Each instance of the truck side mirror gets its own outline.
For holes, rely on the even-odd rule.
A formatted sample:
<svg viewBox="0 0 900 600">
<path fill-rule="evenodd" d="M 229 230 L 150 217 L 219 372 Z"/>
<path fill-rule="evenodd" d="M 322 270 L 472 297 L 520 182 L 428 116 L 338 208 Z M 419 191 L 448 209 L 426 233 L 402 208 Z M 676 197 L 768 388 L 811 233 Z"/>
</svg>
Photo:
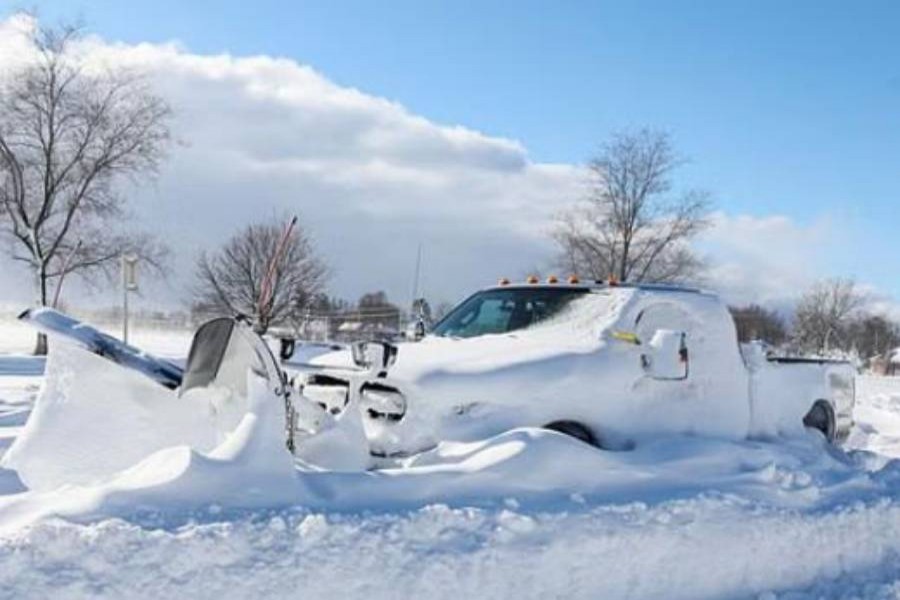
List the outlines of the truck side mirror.
<svg viewBox="0 0 900 600">
<path fill-rule="evenodd" d="M 360 367 L 374 371 L 378 377 L 385 377 L 389 368 L 396 362 L 398 351 L 397 346 L 386 342 L 374 341 L 367 342 L 357 342 L 351 345 L 351 351 L 354 363 Z"/>
<path fill-rule="evenodd" d="M 646 352 L 641 355 L 642 366 L 649 377 L 659 380 L 682 380 L 687 379 L 689 372 L 689 356 L 685 332 L 661 329 L 656 331 L 646 348 Z"/>
</svg>

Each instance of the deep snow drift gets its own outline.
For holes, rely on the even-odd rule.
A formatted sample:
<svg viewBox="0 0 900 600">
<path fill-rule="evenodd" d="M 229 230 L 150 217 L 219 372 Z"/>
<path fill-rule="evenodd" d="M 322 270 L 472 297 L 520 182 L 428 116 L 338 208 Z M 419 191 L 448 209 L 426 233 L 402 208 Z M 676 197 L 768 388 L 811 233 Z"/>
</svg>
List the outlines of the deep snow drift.
<svg viewBox="0 0 900 600">
<path fill-rule="evenodd" d="M 33 417 L 56 420 L 57 434 L 74 438 L 58 455 L 31 454 L 38 489 L 26 490 L 14 472 L 0 471 L 0 597 L 90 597 L 371 597 L 575 597 L 731 597 L 794 589 L 790 597 L 894 597 L 900 589 L 900 466 L 890 458 L 900 453 L 900 383 L 861 379 L 858 426 L 848 443 L 849 453 L 828 449 L 816 434 L 769 440 L 734 441 L 690 436 L 661 436 L 627 452 L 603 452 L 552 432 L 521 428 L 478 442 L 444 444 L 400 469 L 362 473 L 296 471 L 285 463 L 271 403 L 260 402 L 267 392 L 252 383 L 243 418 L 223 421 L 204 411 L 217 404 L 214 398 L 199 398 L 171 410 L 150 411 L 143 396 L 105 396 L 106 410 L 87 417 L 63 400 L 78 401 L 77 392 L 106 390 L 76 350 L 50 360 L 45 397 L 52 400 Z M 0 440 L 29 439 L 23 428 L 39 381 L 33 361 L 21 360 L 19 375 L 0 377 Z M 118 456 L 77 457 L 78 440 L 135 428 L 127 419 L 137 419 L 149 432 Z M 78 478 L 60 489 L 52 484 L 67 477 Z M 133 382 L 119 380 L 116 388 L 128 390 Z M 170 421 L 192 415 L 180 428 Z M 66 463 L 73 471 L 60 474 L 58 465 Z M 165 427 L 164 440 L 150 429 Z M 106 375 L 127 380 L 132 373 Z M 15 464 L 15 451 L 4 460 Z"/>
</svg>

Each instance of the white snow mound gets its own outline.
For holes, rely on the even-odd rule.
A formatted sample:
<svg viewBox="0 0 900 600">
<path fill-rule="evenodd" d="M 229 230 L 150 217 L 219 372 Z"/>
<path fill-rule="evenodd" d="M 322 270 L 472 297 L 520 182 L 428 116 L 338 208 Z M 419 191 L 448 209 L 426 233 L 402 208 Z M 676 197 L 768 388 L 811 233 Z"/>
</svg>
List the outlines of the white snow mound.
<svg viewBox="0 0 900 600">
<path fill-rule="evenodd" d="M 109 493 L 119 489 L 152 488 L 166 481 L 169 495 L 196 493 L 228 496 L 229 488 L 247 504 L 254 504 L 253 498 L 264 498 L 267 504 L 277 503 L 285 488 L 294 483 L 292 460 L 284 445 L 282 404 L 270 393 L 264 380 L 248 372 L 248 398 L 234 397 L 225 389 L 195 389 L 181 397 L 144 377 L 75 346 L 55 340 L 47 366 L 46 381 L 24 430 L 2 459 L 2 467 L 13 469 L 31 490 L 46 491 L 66 486 L 97 486 Z M 213 485 L 228 470 L 227 486 Z"/>
</svg>

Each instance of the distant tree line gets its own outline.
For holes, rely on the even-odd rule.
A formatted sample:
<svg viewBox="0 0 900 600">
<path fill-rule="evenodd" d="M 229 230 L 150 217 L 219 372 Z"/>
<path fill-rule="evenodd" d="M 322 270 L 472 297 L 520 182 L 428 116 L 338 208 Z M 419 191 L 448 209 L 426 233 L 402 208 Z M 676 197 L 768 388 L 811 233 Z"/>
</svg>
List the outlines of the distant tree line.
<svg viewBox="0 0 900 600">
<path fill-rule="evenodd" d="M 739 307 L 731 306 L 730 310 L 735 322 L 739 342 L 763 341 L 773 346 L 782 346 L 789 338 L 789 330 L 786 320 L 776 311 L 765 308 L 757 304 L 752 304 Z"/>
<path fill-rule="evenodd" d="M 855 355 L 864 360 L 883 355 L 900 346 L 900 325 L 888 316 L 872 310 L 867 297 L 852 280 L 838 278 L 819 281 L 809 288 L 801 297 L 794 308 L 790 320 L 776 311 L 753 304 L 731 308 L 740 342 L 759 340 L 789 352 L 813 355 Z"/>
</svg>

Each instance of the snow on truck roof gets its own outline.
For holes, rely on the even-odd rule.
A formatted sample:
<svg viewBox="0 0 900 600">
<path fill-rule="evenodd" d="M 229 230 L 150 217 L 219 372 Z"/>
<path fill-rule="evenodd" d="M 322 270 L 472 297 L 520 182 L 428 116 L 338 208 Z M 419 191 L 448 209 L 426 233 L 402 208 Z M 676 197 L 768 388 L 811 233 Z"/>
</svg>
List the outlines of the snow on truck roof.
<svg viewBox="0 0 900 600">
<path fill-rule="evenodd" d="M 574 282 L 562 281 L 528 282 L 530 281 L 512 283 L 504 279 L 494 286 L 490 286 L 482 290 L 521 288 L 531 289 L 538 288 L 551 288 L 595 290 L 607 290 L 619 288 L 634 289 L 645 291 L 668 292 L 679 292 L 697 294 L 708 293 L 698 288 L 676 284 L 654 283 L 643 283 L 596 281 L 580 281 Z"/>
</svg>

